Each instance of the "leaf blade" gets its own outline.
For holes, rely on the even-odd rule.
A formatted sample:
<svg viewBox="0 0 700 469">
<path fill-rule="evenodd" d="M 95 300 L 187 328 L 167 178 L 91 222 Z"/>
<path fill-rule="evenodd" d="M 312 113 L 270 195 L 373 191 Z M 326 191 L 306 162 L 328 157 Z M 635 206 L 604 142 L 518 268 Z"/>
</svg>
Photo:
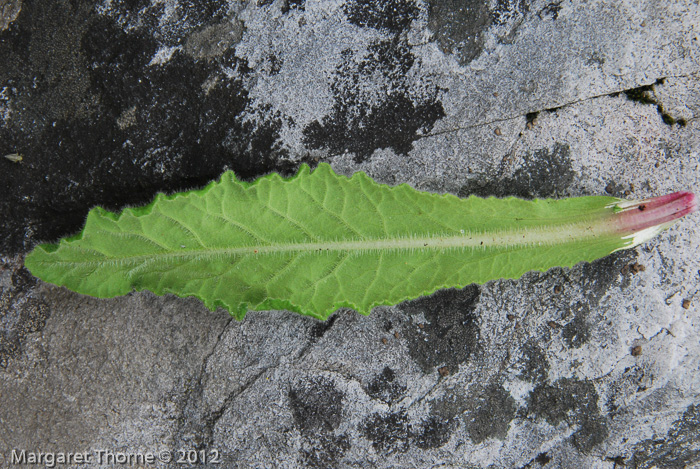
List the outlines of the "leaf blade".
<svg viewBox="0 0 700 469">
<path fill-rule="evenodd" d="M 405 184 L 393 187 L 378 184 L 362 172 L 349 178 L 335 174 L 329 165 L 322 164 L 313 172 L 305 165 L 289 180 L 272 174 L 251 183 L 240 182 L 229 172 L 203 189 L 169 196 L 159 195 L 146 207 L 126 209 L 117 215 L 97 207 L 89 213 L 84 231 L 55 245 L 40 245 L 24 260 L 28 268 L 42 279 L 94 297 L 120 296 L 134 289 L 198 297 L 209 308 L 223 307 L 240 319 L 248 309 L 286 309 L 324 319 L 339 307 L 350 307 L 366 315 L 374 306 L 392 304 L 450 287 L 461 287 L 498 278 L 517 278 L 526 272 L 593 260 L 631 245 L 614 222 L 620 200 L 612 197 L 586 197 L 562 200 L 480 199 L 420 192 Z"/>
</svg>

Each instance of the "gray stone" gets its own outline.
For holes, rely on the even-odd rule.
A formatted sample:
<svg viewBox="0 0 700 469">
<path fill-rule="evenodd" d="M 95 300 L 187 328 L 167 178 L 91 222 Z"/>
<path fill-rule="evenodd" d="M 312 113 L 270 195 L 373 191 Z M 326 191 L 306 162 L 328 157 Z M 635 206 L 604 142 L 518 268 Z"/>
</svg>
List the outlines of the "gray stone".
<svg viewBox="0 0 700 469">
<path fill-rule="evenodd" d="M 138 454 L 197 450 L 215 467 L 376 467 L 533 468 L 698 467 L 700 459 L 698 432 L 700 235 L 696 213 L 640 247 L 593 262 L 450 290 L 361 315 L 342 309 L 324 323 L 283 311 L 252 312 L 240 323 L 223 311 L 209 312 L 196 300 L 138 292 L 116 299 L 92 299 L 36 280 L 22 266 L 22 258 L 37 242 L 77 233 L 89 208 L 98 204 L 114 209 L 151 200 L 155 193 L 201 186 L 227 168 L 250 180 L 272 170 L 290 175 L 303 162 L 327 161 L 342 174 L 364 171 L 381 182 L 461 195 L 549 197 L 607 194 L 638 199 L 684 189 L 700 193 L 700 55 L 698 2 L 488 0 L 484 1 L 338 0 L 213 1 L 197 7 L 185 1 L 0 2 L 0 154 L 23 153 L 21 163 L 1 161 L 3 232 L 0 249 L 0 466 L 10 465 L 12 450 L 91 453 L 94 467 L 98 450 Z M 172 461 L 151 467 L 182 467 Z"/>
<path fill-rule="evenodd" d="M 9 25 L 13 21 L 17 18 L 21 9 L 22 4 L 22 0 L 0 0 L 0 32 L 6 29 Z"/>
</svg>

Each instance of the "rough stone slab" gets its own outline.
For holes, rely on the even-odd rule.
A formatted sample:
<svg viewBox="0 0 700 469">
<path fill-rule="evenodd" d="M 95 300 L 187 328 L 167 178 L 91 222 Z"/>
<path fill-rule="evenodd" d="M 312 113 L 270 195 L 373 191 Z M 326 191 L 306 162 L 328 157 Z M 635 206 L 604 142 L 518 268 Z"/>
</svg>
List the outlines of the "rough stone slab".
<svg viewBox="0 0 700 469">
<path fill-rule="evenodd" d="M 6 30 L 10 23 L 16 19 L 21 9 L 22 0 L 2 0 L 0 3 L 0 31 Z"/>
<path fill-rule="evenodd" d="M 700 193 L 700 50 L 697 27 L 700 11 L 696 2 L 472 0 L 461 2 L 381 1 L 216 1 L 197 6 L 184 1 L 24 2 L 0 2 L 0 154 L 23 153 L 22 163 L 0 159 L 0 210 L 4 218 L 0 265 L 0 466 L 6 465 L 12 448 L 33 451 L 219 451 L 225 467 L 496 467 L 535 468 L 696 467 L 700 462 L 700 315 L 700 236 L 697 213 L 641 247 L 588 264 L 448 291 L 390 307 L 376 308 L 368 318 L 343 309 L 323 323 L 282 311 L 251 312 L 243 322 L 232 321 L 224 311 L 209 312 L 196 301 L 138 293 L 111 300 L 90 299 L 37 281 L 22 268 L 22 256 L 38 241 L 76 233 L 90 207 L 100 204 L 113 209 L 148 202 L 156 193 L 200 186 L 228 167 L 249 180 L 270 171 L 293 172 L 301 162 L 327 161 L 346 175 L 361 169 L 382 182 L 462 195 L 541 197 L 606 194 L 637 199 L 683 189 Z"/>
</svg>

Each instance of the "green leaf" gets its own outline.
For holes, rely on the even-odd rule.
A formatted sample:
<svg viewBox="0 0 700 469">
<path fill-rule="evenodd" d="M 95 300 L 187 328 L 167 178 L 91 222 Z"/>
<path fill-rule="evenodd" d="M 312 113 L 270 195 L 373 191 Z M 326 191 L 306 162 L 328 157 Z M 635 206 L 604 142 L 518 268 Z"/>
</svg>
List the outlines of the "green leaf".
<svg viewBox="0 0 700 469">
<path fill-rule="evenodd" d="M 367 314 L 374 306 L 394 304 L 449 287 L 459 287 L 500 278 L 518 278 L 525 272 L 595 260 L 619 249 L 632 247 L 667 227 L 680 213 L 677 209 L 671 218 L 661 216 L 660 209 L 675 204 L 692 211 L 696 205 L 694 196 L 682 194 L 679 199 L 629 202 L 610 197 L 585 197 L 562 200 L 540 200 L 461 198 L 418 191 L 405 184 L 394 187 L 378 184 L 362 172 L 349 178 L 335 174 L 329 165 L 321 164 L 312 173 L 306 165 L 290 180 L 273 173 L 252 183 L 240 182 L 230 171 L 203 189 L 166 196 L 160 193 L 149 206 L 126 209 L 117 215 L 98 207 L 89 212 L 84 231 L 57 244 L 41 244 L 26 257 L 26 267 L 44 280 L 84 294 L 104 298 L 139 290 L 198 297 L 210 310 L 222 306 L 240 320 L 248 310 L 286 309 L 323 319 L 342 306 Z"/>
</svg>

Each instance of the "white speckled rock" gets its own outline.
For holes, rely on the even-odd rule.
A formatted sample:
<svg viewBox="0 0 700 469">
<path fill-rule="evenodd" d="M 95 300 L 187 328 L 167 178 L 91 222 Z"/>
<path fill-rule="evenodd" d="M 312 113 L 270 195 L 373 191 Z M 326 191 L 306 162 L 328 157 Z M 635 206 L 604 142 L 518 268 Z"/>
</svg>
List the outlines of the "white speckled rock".
<svg viewBox="0 0 700 469">
<path fill-rule="evenodd" d="M 221 458 L 223 467 L 354 467 L 535 468 L 696 467 L 700 460 L 700 235 L 696 213 L 643 246 L 588 264 L 448 291 L 395 306 L 378 308 L 368 317 L 341 310 L 325 323 L 279 311 L 249 313 L 244 322 L 232 322 L 225 312 L 210 313 L 196 301 L 138 293 L 112 300 L 90 299 L 38 282 L 21 269 L 21 252 L 3 254 L 0 353 L 0 456 L 7 463 L 12 450 L 90 452 L 100 449 L 137 453 L 196 449 Z M 74 152 L 96 147 L 103 158 L 79 169 L 91 177 L 74 186 L 128 192 L 132 186 L 175 190 L 159 181 L 220 164 L 253 175 L 325 159 L 346 175 L 361 169 L 382 182 L 458 194 L 539 197 L 605 194 L 638 199 L 684 189 L 700 193 L 700 10 L 696 2 L 475 0 L 434 2 L 404 0 L 212 2 L 205 13 L 176 0 L 128 2 L 114 1 L 84 4 L 85 21 L 98 27 L 57 29 L 67 44 L 77 44 L 75 78 L 46 85 L 54 99 L 65 91 L 84 98 L 75 132 L 60 133 L 64 121 L 53 115 L 41 132 L 56 132 L 62 144 L 39 143 L 14 181 L 45 176 L 62 177 L 61 160 L 38 159 L 76 141 Z M 5 91 L 0 106 L 11 117 L 0 128 L 0 144 L 21 145 L 24 127 L 45 125 L 31 116 L 32 94 Z M 19 18 L 0 34 L 18 48 L 25 24 L 42 23 L 41 7 L 25 0 Z M 106 24 L 116 46 L 103 56 L 89 46 Z M 27 218 L 20 238 L 36 241 L 39 219 Z M 47 211 L 63 197 L 77 197 L 70 187 L 31 213 Z M 120 165 L 133 160 L 138 172 L 119 177 Z M 112 116 L 113 125 L 90 127 L 102 114 Z M 22 75 L 2 74 L 10 91 Z M 110 138 L 81 141 L 99 130 Z M 140 172 L 156 174 L 149 184 L 139 179 Z M 56 114 L 78 105 L 58 102 Z M 10 56 L 9 46 L 0 44 L 0 57 Z"/>
</svg>

